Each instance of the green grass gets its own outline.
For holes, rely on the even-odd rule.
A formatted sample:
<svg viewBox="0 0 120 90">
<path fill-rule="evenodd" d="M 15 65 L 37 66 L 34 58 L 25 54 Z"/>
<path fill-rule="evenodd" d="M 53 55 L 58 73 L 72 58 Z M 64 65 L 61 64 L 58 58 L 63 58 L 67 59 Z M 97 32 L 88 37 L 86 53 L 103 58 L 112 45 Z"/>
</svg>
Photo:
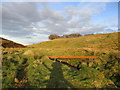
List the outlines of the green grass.
<svg viewBox="0 0 120 90">
<path fill-rule="evenodd" d="M 64 48 L 86 48 L 84 47 L 88 48 L 103 49 L 111 49 L 109 48 L 114 49 L 118 49 L 117 44 L 118 46 L 118 33 L 110 33 L 108 34 L 100 34 L 85 36 L 78 37 L 74 38 L 58 39 L 46 41 L 44 42 L 31 45 L 29 45 L 29 47 L 33 47 L 46 48 L 61 48 L 59 49 Z M 112 47 L 114 48 L 111 48 Z"/>
<path fill-rule="evenodd" d="M 30 45 L 29 48 L 9 48 L 3 49 L 3 59 L 2 64 L 3 62 L 3 68 L 2 72 L 3 72 L 2 84 L 3 88 L 11 88 L 9 87 L 16 88 L 67 88 L 109 88 L 119 86 L 120 82 L 119 78 L 120 76 L 118 72 L 118 66 L 119 66 L 118 62 L 120 59 L 119 55 L 118 57 L 118 52 L 116 44 L 118 43 L 117 40 L 118 34 L 116 33 L 112 33 L 108 34 L 101 34 L 86 36 L 81 37 L 77 38 L 60 39 L 52 40 L 36 44 Z M 84 59 L 73 60 L 67 59 L 61 59 L 59 60 L 66 61 L 73 65 L 78 65 L 80 61 L 81 62 L 81 66 L 80 64 L 81 69 L 79 70 L 49 59 L 48 56 L 99 56 L 99 58 L 95 59 L 89 59 L 89 63 L 88 65 L 86 64 L 88 60 Z M 16 77 L 19 81 L 18 83 L 14 81 L 15 79 Z M 35 48 L 30 48 L 30 47 L 34 47 Z"/>
</svg>

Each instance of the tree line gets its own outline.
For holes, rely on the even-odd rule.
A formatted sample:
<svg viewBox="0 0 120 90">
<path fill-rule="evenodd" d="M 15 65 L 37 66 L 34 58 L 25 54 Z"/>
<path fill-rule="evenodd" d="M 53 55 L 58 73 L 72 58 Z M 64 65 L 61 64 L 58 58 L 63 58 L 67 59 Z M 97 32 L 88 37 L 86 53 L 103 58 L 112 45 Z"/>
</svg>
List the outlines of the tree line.
<svg viewBox="0 0 120 90">
<path fill-rule="evenodd" d="M 71 38 L 83 36 L 94 35 L 92 34 L 88 34 L 82 35 L 78 33 L 76 33 L 74 34 L 64 35 L 60 36 L 56 34 L 52 34 L 48 36 L 50 37 L 47 37 L 51 40 L 55 39 L 59 39 L 62 38 L 60 39 L 65 38 Z"/>
<path fill-rule="evenodd" d="M 54 34 L 49 35 L 49 38 L 50 40 L 63 38 L 70 38 L 83 36 L 81 34 L 77 33 L 76 34 L 72 34 L 66 35 L 61 36 Z"/>
</svg>

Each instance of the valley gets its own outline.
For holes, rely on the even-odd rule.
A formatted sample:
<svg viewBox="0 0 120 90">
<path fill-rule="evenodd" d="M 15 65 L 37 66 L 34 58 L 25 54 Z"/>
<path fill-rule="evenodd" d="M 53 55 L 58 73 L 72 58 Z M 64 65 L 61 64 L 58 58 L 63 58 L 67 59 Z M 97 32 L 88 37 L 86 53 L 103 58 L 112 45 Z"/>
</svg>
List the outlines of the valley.
<svg viewBox="0 0 120 90">
<path fill-rule="evenodd" d="M 119 64 L 120 56 L 118 55 L 119 51 L 119 48 L 118 33 L 109 33 L 105 34 L 99 34 L 84 36 L 72 38 L 58 39 L 51 40 L 35 44 L 24 46 L 26 47 L 0 47 L 2 51 L 1 50 L 2 58 L 2 88 L 120 88 L 120 79 Z M 50 60 L 49 56 L 56 56 L 54 57 L 63 56 L 97 56 L 100 58 L 90 59 L 88 60 L 83 58 L 81 59 L 60 59 L 56 61 L 54 60 Z M 78 65 L 78 63 L 80 68 L 79 69 L 72 67 Z M 67 62 L 66 64 L 64 63 Z"/>
</svg>

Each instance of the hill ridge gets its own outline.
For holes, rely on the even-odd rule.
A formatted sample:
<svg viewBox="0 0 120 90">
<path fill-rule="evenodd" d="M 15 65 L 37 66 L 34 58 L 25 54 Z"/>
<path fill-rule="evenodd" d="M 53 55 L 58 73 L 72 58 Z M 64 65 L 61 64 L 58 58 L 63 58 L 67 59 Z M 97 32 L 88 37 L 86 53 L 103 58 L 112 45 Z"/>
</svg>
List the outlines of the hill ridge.
<svg viewBox="0 0 120 90">
<path fill-rule="evenodd" d="M 23 45 L 10 40 L 6 39 L 2 37 L 0 37 L 0 45 L 4 48 L 24 48 L 27 47 Z"/>
<path fill-rule="evenodd" d="M 118 49 L 118 45 L 117 47 L 118 41 L 118 33 L 108 33 L 104 34 L 97 34 L 84 36 L 72 38 L 58 39 L 51 40 L 43 42 L 30 45 L 28 45 L 28 47 L 32 47 L 36 48 L 36 47 L 40 48 L 38 47 L 43 48 L 89 48 L 104 49 L 102 48 L 106 49 L 110 49 L 112 46 L 114 49 Z"/>
</svg>

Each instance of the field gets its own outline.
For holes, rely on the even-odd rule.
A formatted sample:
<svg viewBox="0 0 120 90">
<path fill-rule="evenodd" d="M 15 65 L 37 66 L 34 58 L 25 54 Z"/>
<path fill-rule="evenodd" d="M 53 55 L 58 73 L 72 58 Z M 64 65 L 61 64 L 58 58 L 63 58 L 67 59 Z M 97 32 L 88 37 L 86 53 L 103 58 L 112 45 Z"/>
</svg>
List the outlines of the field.
<svg viewBox="0 0 120 90">
<path fill-rule="evenodd" d="M 59 39 L 52 40 L 35 44 L 27 46 L 26 48 L 2 48 L 2 88 L 120 88 L 120 78 L 119 65 L 118 61 L 120 60 L 120 56 L 117 54 L 119 53 L 118 48 L 119 50 L 118 43 L 118 33 L 110 33 L 108 34 L 100 34 L 85 36 L 75 38 Z M 67 61 L 69 64 L 77 66 L 80 62 L 80 68 L 79 70 L 75 68 L 69 66 L 49 59 L 48 56 L 99 56 L 99 58 L 95 59 L 60 59 L 60 61 Z"/>
</svg>

